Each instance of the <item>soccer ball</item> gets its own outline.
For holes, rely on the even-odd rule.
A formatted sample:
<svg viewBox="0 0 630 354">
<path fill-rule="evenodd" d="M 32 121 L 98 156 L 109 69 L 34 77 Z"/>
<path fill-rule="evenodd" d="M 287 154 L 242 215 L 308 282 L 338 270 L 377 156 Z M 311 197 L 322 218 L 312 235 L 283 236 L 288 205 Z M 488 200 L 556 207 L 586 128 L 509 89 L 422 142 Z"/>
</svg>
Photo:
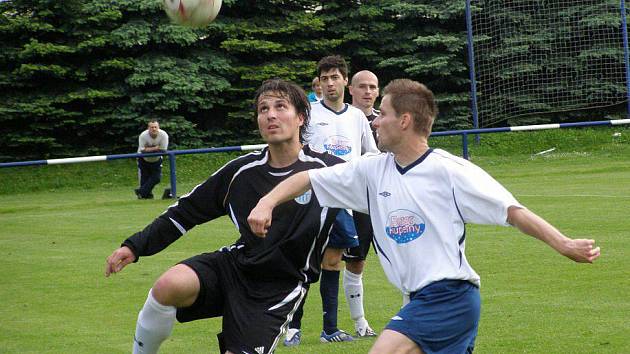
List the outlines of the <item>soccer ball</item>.
<svg viewBox="0 0 630 354">
<path fill-rule="evenodd" d="M 222 4 L 222 0 L 163 0 L 165 12 L 174 23 L 192 27 L 203 27 L 215 19 L 219 12 Z"/>
</svg>

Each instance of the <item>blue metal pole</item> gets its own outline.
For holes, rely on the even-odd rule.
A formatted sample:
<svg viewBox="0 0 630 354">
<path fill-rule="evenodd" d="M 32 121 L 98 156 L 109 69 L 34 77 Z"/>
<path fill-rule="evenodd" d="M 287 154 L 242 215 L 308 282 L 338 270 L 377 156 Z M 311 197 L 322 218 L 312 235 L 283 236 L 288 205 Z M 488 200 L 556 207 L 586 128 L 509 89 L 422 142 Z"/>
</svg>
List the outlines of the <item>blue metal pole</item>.
<svg viewBox="0 0 630 354">
<path fill-rule="evenodd" d="M 624 49 L 624 56 L 626 77 L 627 103 L 627 115 L 630 119 L 630 62 L 628 44 L 628 36 L 626 16 L 625 0 L 620 0 L 620 5 L 622 24 L 623 43 Z"/>
<path fill-rule="evenodd" d="M 476 79 L 473 36 L 472 23 L 471 7 L 470 0 L 466 0 L 466 15 L 467 33 L 468 51 L 469 73 L 471 85 L 471 105 L 473 120 L 473 129 L 479 129 L 477 100 Z M 477 133 L 476 138 L 476 142 L 479 143 L 479 136 Z"/>
<path fill-rule="evenodd" d="M 170 170 L 171 197 L 173 198 L 177 198 L 176 175 L 176 160 L 175 153 L 173 152 L 169 152 L 168 154 Z"/>
</svg>

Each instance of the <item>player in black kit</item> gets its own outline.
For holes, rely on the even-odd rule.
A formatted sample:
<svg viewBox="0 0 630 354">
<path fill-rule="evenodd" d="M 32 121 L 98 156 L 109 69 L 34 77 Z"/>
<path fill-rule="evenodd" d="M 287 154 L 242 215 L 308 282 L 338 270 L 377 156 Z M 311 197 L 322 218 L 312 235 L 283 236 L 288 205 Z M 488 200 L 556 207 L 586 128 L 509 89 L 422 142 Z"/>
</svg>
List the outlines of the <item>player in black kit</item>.
<svg viewBox="0 0 630 354">
<path fill-rule="evenodd" d="M 310 107 L 304 91 L 295 84 L 280 80 L 267 80 L 258 90 L 255 99 L 259 132 L 268 145 L 263 151 L 251 153 L 231 161 L 186 195 L 141 231 L 128 238 L 107 259 L 105 276 L 121 271 L 128 264 L 161 251 L 195 226 L 227 214 L 240 232 L 240 237 L 233 245 L 214 252 L 194 256 L 169 269 L 155 282 L 139 315 L 134 340 L 134 353 L 156 353 L 160 345 L 171 333 L 174 321 L 185 322 L 206 318 L 223 316 L 223 330 L 218 336 L 221 353 L 272 353 L 286 329 L 290 319 L 304 297 L 310 283 L 318 280 L 322 256 L 337 210 L 320 207 L 316 196 L 310 191 L 274 211 L 274 223 L 265 239 L 255 236 L 249 228 L 247 217 L 260 198 L 283 180 L 300 171 L 336 164 L 343 161 L 331 155 L 314 152 L 302 144 L 310 113 Z"/>
</svg>

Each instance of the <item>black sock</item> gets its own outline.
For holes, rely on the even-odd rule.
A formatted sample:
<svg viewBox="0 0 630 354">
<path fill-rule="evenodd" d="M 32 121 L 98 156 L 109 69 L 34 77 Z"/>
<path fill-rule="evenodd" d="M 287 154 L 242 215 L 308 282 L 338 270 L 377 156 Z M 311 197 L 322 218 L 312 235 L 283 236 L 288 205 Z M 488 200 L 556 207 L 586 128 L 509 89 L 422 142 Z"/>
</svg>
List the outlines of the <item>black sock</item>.
<svg viewBox="0 0 630 354">
<path fill-rule="evenodd" d="M 337 322 L 338 301 L 339 283 L 340 272 L 327 270 L 322 269 L 320 285 L 320 292 L 322 300 L 323 318 L 323 329 L 327 335 L 338 331 Z"/>
<path fill-rule="evenodd" d="M 301 329 L 301 320 L 303 316 L 303 312 L 304 305 L 308 294 L 308 290 L 298 308 L 294 314 L 289 326 L 289 328 L 294 329 Z"/>
</svg>

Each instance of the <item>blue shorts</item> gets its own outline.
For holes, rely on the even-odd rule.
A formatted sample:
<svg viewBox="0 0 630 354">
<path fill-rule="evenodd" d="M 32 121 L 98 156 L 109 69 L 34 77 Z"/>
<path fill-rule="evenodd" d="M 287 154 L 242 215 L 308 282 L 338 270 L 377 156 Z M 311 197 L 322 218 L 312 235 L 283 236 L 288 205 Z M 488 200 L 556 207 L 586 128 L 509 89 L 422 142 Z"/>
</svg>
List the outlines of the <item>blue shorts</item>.
<svg viewBox="0 0 630 354">
<path fill-rule="evenodd" d="M 473 284 L 467 281 L 457 280 L 442 280 L 430 284 L 420 290 L 410 295 L 410 303 L 403 307 L 399 312 L 388 324 L 385 328 L 401 333 L 416 343 L 426 354 L 439 353 L 473 353 L 480 314 L 480 300 L 479 289 Z"/>
<path fill-rule="evenodd" d="M 346 209 L 341 209 L 337 215 L 331 231 L 329 235 L 329 240 L 327 247 L 338 249 L 343 249 L 355 247 L 359 246 L 359 241 L 353 218 Z"/>
</svg>

